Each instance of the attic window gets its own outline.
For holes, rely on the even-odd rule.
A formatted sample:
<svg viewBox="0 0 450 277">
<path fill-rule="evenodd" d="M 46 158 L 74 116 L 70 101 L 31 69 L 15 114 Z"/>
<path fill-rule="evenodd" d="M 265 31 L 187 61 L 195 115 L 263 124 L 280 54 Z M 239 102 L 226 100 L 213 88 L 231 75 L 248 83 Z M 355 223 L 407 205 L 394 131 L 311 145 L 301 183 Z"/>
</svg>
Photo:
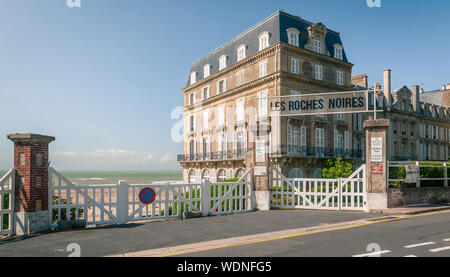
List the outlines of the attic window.
<svg viewBox="0 0 450 277">
<path fill-rule="evenodd" d="M 204 66 L 204 78 L 209 77 L 210 75 L 210 65 L 208 64 Z"/>
<path fill-rule="evenodd" d="M 222 55 L 219 59 L 219 70 L 221 70 L 225 68 L 226 66 L 226 61 L 227 57 L 224 55 Z"/>
<path fill-rule="evenodd" d="M 269 33 L 267 32 L 263 32 L 259 37 L 259 51 L 264 49 L 268 47 L 269 47 Z"/>
<path fill-rule="evenodd" d="M 238 62 L 246 58 L 246 46 L 244 45 L 242 45 L 238 47 L 237 52 L 237 56 L 238 56 L 237 60 Z"/>
<path fill-rule="evenodd" d="M 295 28 L 289 28 L 288 30 L 287 28 L 288 40 L 289 44 L 296 46 L 299 46 L 299 31 Z"/>
<path fill-rule="evenodd" d="M 322 51 L 322 43 L 321 41 L 316 39 L 314 42 L 314 50 L 316 53 L 320 53 L 321 55 Z"/>
<path fill-rule="evenodd" d="M 196 79 L 197 71 L 196 73 L 195 71 L 191 73 L 190 77 L 190 81 L 191 85 L 192 85 L 196 83 Z"/>
<path fill-rule="evenodd" d="M 341 45 L 335 45 L 334 48 L 334 56 L 336 59 L 343 60 L 343 49 Z"/>
</svg>

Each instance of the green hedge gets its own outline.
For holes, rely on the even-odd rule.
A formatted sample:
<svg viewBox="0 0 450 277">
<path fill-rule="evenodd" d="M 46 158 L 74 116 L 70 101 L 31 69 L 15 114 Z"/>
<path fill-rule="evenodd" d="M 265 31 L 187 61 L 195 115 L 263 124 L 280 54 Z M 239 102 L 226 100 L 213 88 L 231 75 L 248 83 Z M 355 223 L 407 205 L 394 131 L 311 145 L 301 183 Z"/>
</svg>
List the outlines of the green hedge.
<svg viewBox="0 0 450 277">
<path fill-rule="evenodd" d="M 420 167 L 420 178 L 444 178 L 445 174 L 444 167 Z M 389 167 L 389 179 L 404 179 L 406 176 L 406 171 L 404 167 Z M 440 187 L 444 186 L 444 180 L 421 180 L 420 185 L 422 187 Z M 390 187 L 395 188 L 416 187 L 416 183 L 406 183 L 402 181 L 390 181 Z M 420 165 L 443 165 L 443 163 L 439 162 L 420 162 Z M 404 162 L 406 163 L 395 164 L 397 165 L 401 165 L 416 164 L 412 163 Z M 450 168 L 447 168 L 447 176 L 450 176 Z"/>
</svg>

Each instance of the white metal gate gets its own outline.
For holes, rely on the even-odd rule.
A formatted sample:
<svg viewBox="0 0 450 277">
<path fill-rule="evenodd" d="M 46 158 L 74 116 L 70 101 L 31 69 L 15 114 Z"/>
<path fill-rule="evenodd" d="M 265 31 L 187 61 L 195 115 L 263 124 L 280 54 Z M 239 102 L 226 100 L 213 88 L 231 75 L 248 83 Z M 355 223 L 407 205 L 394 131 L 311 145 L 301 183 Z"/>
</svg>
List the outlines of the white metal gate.
<svg viewBox="0 0 450 277">
<path fill-rule="evenodd" d="M 159 182 L 148 184 L 128 184 L 123 181 L 109 185 L 83 185 L 73 184 L 53 168 L 49 168 L 49 210 L 52 227 L 56 227 L 59 222 L 70 220 L 83 220 L 88 225 L 119 223 L 123 224 L 130 221 L 138 221 L 177 218 L 181 217 L 184 212 L 190 212 L 194 211 L 201 212 L 203 216 L 236 213 L 253 211 L 254 203 L 252 170 L 250 168 L 237 182 L 225 183 L 213 183 L 206 181 L 201 183 Z M 144 188 L 151 188 L 155 193 L 154 201 L 150 204 L 146 205 L 140 202 L 139 193 Z"/>
<path fill-rule="evenodd" d="M 14 215 L 15 193 L 15 170 L 11 168 L 0 180 L 0 235 L 12 235 L 14 231 L 13 220 Z"/>
<path fill-rule="evenodd" d="M 349 178 L 332 179 L 310 178 L 287 178 L 280 173 L 278 169 L 272 167 L 271 181 L 272 185 L 272 207 L 277 208 L 323 209 L 328 210 L 367 210 L 366 173 L 366 164 L 358 168 Z"/>
</svg>

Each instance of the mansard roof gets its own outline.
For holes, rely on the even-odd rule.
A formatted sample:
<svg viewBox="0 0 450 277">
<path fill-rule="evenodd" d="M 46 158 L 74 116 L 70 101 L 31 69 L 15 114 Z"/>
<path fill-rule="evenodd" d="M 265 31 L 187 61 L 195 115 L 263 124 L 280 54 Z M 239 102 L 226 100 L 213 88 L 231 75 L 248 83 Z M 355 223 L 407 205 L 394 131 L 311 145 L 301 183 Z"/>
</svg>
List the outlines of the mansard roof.
<svg viewBox="0 0 450 277">
<path fill-rule="evenodd" d="M 196 72 L 196 80 L 200 82 L 204 77 L 203 67 L 208 64 L 211 66 L 210 71 L 211 76 L 219 71 L 219 58 L 224 55 L 227 57 L 227 67 L 231 66 L 237 63 L 237 50 L 239 46 L 246 45 L 246 57 L 250 57 L 259 51 L 259 43 L 258 36 L 264 32 L 270 33 L 269 40 L 269 46 L 282 42 L 289 43 L 288 38 L 287 29 L 294 28 L 299 31 L 299 47 L 303 49 L 309 40 L 308 27 L 313 26 L 319 28 L 324 25 L 320 23 L 315 24 L 299 17 L 282 11 L 278 11 L 260 22 L 241 34 L 210 53 L 196 61 L 192 64 L 190 73 Z M 343 46 L 339 33 L 326 28 L 325 44 L 326 50 L 334 58 L 334 46 L 339 45 Z M 343 61 L 348 63 L 347 56 L 343 48 Z M 188 79 L 187 86 L 190 86 L 190 79 Z"/>
</svg>

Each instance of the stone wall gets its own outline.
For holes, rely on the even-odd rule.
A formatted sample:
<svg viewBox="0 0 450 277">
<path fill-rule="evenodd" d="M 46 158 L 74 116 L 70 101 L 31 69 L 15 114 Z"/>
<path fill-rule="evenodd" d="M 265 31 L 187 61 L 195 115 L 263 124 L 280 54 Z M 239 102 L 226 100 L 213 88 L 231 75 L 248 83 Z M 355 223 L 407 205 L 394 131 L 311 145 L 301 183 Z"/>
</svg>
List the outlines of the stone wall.
<svg viewBox="0 0 450 277">
<path fill-rule="evenodd" d="M 406 205 L 426 203 L 436 203 L 441 200 L 445 200 L 450 201 L 450 187 L 436 187 L 432 188 L 412 188 L 390 189 L 388 191 L 388 208 Z"/>
</svg>

